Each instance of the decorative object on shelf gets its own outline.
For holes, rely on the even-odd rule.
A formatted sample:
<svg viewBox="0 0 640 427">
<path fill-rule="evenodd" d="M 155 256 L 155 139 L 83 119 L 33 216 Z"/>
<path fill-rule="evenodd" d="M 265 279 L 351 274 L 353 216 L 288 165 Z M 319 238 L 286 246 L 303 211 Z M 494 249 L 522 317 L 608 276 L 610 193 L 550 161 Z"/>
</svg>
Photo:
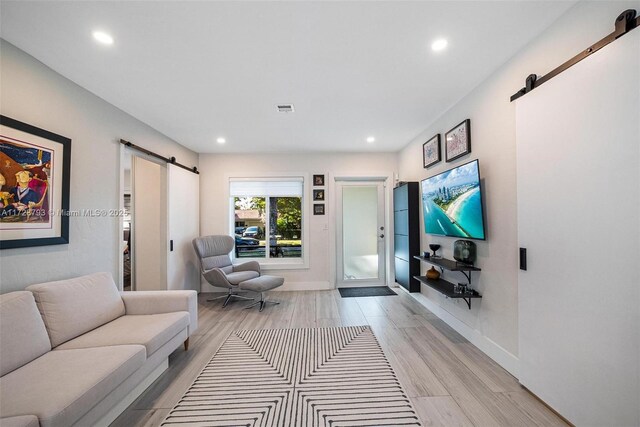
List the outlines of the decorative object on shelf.
<svg viewBox="0 0 640 427">
<path fill-rule="evenodd" d="M 433 251 L 432 258 L 436 259 L 439 258 L 441 258 L 437 255 L 437 251 L 441 248 L 441 245 L 439 244 L 429 244 L 429 248 Z"/>
<path fill-rule="evenodd" d="M 445 150 L 446 162 L 450 162 L 467 154 L 471 153 L 470 121 L 470 119 L 466 119 L 466 120 L 457 125 L 445 134 Z"/>
<path fill-rule="evenodd" d="M 323 189 L 314 189 L 313 192 L 313 200 L 316 201 L 324 201 L 325 199 L 325 190 Z"/>
<path fill-rule="evenodd" d="M 426 258 L 430 258 L 431 255 L 430 252 L 426 251 L 423 252 L 423 257 Z"/>
<path fill-rule="evenodd" d="M 431 280 L 437 280 L 439 279 L 441 275 L 440 272 L 435 269 L 436 268 L 432 266 L 426 273 L 426 277 Z"/>
<path fill-rule="evenodd" d="M 460 262 L 467 264 L 473 265 L 476 259 L 477 249 L 476 245 L 474 242 L 467 240 L 456 240 L 454 243 L 454 248 L 453 255 L 454 259 Z"/>
<path fill-rule="evenodd" d="M 314 216 L 315 215 L 325 215 L 325 205 L 320 203 L 317 203 L 313 205 Z"/>
<path fill-rule="evenodd" d="M 70 181 L 71 139 L 5 116 L 0 116 L 0 249 L 63 244 L 69 244 L 69 195 Z"/>
<path fill-rule="evenodd" d="M 314 174 L 313 177 L 313 185 L 316 186 L 324 186 L 325 184 L 325 176 L 322 174 Z"/>
<path fill-rule="evenodd" d="M 441 139 L 439 133 L 433 137 L 429 140 L 423 144 L 423 167 L 427 168 L 441 161 Z"/>
</svg>

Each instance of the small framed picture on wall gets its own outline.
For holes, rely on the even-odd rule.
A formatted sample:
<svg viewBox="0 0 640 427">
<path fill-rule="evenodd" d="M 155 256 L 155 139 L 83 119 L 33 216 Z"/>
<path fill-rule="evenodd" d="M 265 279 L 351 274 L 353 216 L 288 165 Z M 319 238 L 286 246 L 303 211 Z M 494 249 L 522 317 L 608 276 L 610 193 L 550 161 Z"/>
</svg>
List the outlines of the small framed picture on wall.
<svg viewBox="0 0 640 427">
<path fill-rule="evenodd" d="M 445 134 L 445 146 L 446 162 L 450 162 L 467 154 L 471 153 L 470 121 L 470 119 L 467 119 L 462 122 Z"/>
<path fill-rule="evenodd" d="M 440 134 L 437 134 L 429 140 L 423 144 L 423 167 L 427 168 L 441 161 L 441 141 Z"/>
<path fill-rule="evenodd" d="M 325 190 L 323 189 L 314 189 L 313 192 L 313 200 L 316 201 L 324 201 L 325 199 Z"/>
<path fill-rule="evenodd" d="M 313 185 L 316 186 L 324 186 L 325 184 L 325 176 L 322 174 L 314 174 L 313 177 Z"/>
<path fill-rule="evenodd" d="M 314 216 L 315 215 L 325 215 L 325 205 L 323 204 L 317 203 L 313 205 Z"/>
</svg>

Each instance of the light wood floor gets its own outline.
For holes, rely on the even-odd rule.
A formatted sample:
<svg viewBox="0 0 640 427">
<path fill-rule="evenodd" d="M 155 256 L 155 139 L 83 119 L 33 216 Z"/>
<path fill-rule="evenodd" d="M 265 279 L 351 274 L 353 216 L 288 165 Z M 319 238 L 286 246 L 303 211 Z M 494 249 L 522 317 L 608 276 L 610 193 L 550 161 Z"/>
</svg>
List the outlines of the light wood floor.
<svg viewBox="0 0 640 427">
<path fill-rule="evenodd" d="M 281 305 L 268 305 L 261 314 L 257 309 L 245 310 L 246 301 L 232 302 L 223 310 L 221 301 L 205 302 L 212 294 L 200 294 L 199 329 L 190 337 L 190 351 L 176 350 L 170 357 L 168 370 L 111 425 L 116 427 L 155 426 L 159 424 L 232 331 L 242 329 L 319 327 L 371 325 L 387 356 L 425 426 L 566 426 L 564 422 L 520 386 L 517 380 L 406 293 L 400 291 L 398 296 L 355 298 L 341 298 L 337 291 L 307 291 L 303 292 L 270 292 L 268 298 L 280 301 Z"/>
</svg>

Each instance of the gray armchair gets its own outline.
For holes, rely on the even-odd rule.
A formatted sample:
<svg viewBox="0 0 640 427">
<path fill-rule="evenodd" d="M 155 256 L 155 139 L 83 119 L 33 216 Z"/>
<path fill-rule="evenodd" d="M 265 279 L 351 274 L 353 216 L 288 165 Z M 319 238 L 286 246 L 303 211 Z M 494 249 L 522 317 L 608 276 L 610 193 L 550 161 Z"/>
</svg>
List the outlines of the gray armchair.
<svg viewBox="0 0 640 427">
<path fill-rule="evenodd" d="M 231 298 L 236 298 L 250 300 L 254 299 L 238 295 L 237 291 L 240 283 L 260 276 L 260 264 L 254 260 L 237 265 L 233 265 L 229 253 L 233 250 L 235 242 L 233 237 L 226 235 L 213 235 L 194 238 L 193 245 L 200 262 L 201 272 L 206 281 L 213 286 L 227 288 L 229 294 L 214 299 L 226 298 L 222 307 L 226 307 Z"/>
</svg>

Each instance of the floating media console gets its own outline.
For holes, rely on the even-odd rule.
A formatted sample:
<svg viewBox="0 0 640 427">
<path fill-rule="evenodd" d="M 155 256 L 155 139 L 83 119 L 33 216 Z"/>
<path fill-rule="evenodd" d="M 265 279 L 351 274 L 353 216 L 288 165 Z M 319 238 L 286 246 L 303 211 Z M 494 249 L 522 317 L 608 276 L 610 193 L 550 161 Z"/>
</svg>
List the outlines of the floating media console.
<svg viewBox="0 0 640 427">
<path fill-rule="evenodd" d="M 463 299 L 467 304 L 469 309 L 471 309 L 471 300 L 475 298 L 483 298 L 475 289 L 465 293 L 454 293 L 454 284 L 443 279 L 430 279 L 425 276 L 414 276 L 415 279 L 424 284 L 443 294 L 448 298 Z M 419 256 L 413 257 L 419 260 L 439 267 L 442 272 L 445 270 L 461 272 L 467 280 L 469 286 L 471 286 L 471 272 L 476 271 L 481 271 L 481 269 L 476 267 L 464 264 L 453 260 L 442 258 L 426 258 Z"/>
</svg>

